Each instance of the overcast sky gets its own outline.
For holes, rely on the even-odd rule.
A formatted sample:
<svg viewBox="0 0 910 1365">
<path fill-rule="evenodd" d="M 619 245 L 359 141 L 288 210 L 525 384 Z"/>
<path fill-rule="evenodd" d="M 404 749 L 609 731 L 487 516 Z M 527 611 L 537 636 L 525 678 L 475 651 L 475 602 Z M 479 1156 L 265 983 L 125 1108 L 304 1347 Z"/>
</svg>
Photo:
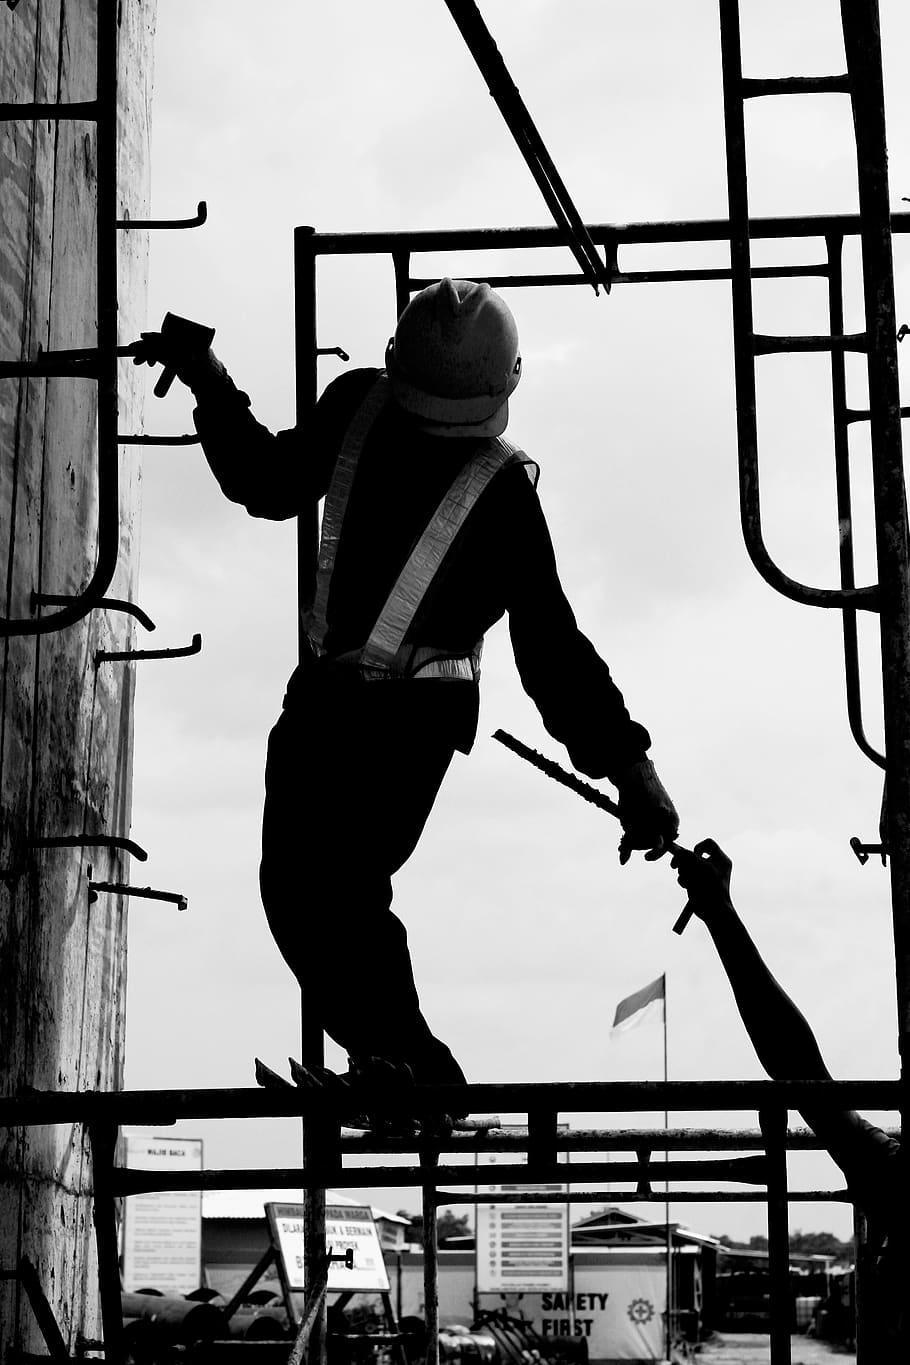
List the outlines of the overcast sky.
<svg viewBox="0 0 910 1365">
<path fill-rule="evenodd" d="M 525 360 L 508 434 L 542 466 L 540 489 L 570 601 L 653 740 L 653 758 L 680 811 L 684 843 L 712 834 L 735 858 L 734 897 L 771 967 L 810 1019 L 835 1076 L 890 1079 L 898 1074 L 889 886 L 880 865 L 858 866 L 847 841 L 876 839 L 881 780 L 847 732 L 840 617 L 779 598 L 750 567 L 739 533 L 729 285 L 723 283 L 619 286 L 607 298 L 583 289 L 512 291 Z M 152 235 L 150 322 L 170 309 L 216 327 L 216 351 L 273 430 L 294 424 L 292 229 L 302 223 L 323 231 L 533 225 L 549 221 L 537 190 L 441 0 L 348 0 L 346 5 L 159 0 L 152 164 L 154 216 L 187 216 L 204 197 L 210 221 L 197 232 Z M 256 1054 L 278 1068 L 298 1047 L 298 992 L 267 931 L 256 888 L 264 747 L 295 658 L 295 526 L 254 520 L 222 497 L 197 447 L 145 451 L 140 603 L 158 623 L 155 645 L 180 645 L 202 632 L 201 656 L 138 666 L 133 836 L 151 852 L 141 879 L 188 896 L 188 912 L 133 901 L 130 914 L 127 1086 L 247 1086 Z M 397 879 L 395 905 L 408 927 L 425 1013 L 474 1081 L 655 1079 L 663 1071 L 660 1026 L 650 1022 L 614 1045 L 607 1038 L 616 1001 L 667 971 L 670 1075 L 675 1079 L 762 1077 L 703 925 L 670 933 L 684 900 L 668 864 L 617 866 L 617 825 L 517 760 L 488 737 L 499 725 L 565 762 L 519 687 L 502 624 L 487 639 L 480 734 L 471 758 L 457 757 L 418 851 Z M 726 216 L 720 55 L 714 0 L 485 0 L 482 10 L 578 208 L 589 223 Z M 838 543 L 826 360 L 808 355 L 759 362 L 763 510 L 769 549 L 790 575 L 835 587 Z M 849 102 L 829 96 L 752 103 L 748 110 L 752 214 L 854 211 L 855 176 Z M 754 76 L 843 70 L 836 0 L 744 3 L 744 69 Z M 319 344 L 348 350 L 352 365 L 378 364 L 395 319 L 390 262 L 364 258 L 322 264 L 319 275 Z M 910 17 L 902 0 L 882 0 L 893 204 L 910 192 Z M 205 1139 L 207 1165 L 298 1163 L 298 1126 L 281 1122 L 183 1126 Z M 825 284 L 817 280 L 756 286 L 758 330 L 823 331 Z M 495 260 L 467 254 L 419 259 L 425 274 L 570 268 L 568 252 Z M 697 1229 L 747 1236 L 765 1229 L 761 1206 L 674 1206 Z M 874 578 L 867 450 L 854 435 L 859 582 Z M 624 251 L 625 268 L 726 261 L 719 246 Z M 864 685 L 869 737 L 881 744 L 876 629 L 863 621 Z M 148 431 L 191 430 L 191 396 L 177 384 L 165 402 L 150 397 Z M 794 1206 L 792 1226 L 850 1232 L 844 1206 Z M 790 1159 L 796 1187 L 841 1183 L 824 1158 Z M 761 261 L 822 259 L 816 243 L 756 249 Z M 856 254 L 848 255 L 848 330 L 863 327 Z M 898 316 L 910 313 L 910 253 L 896 244 Z M 303 830 L 289 856 L 302 886 L 313 851 Z M 851 400 L 861 407 L 865 381 L 860 365 L 850 369 Z M 418 1208 L 415 1196 L 385 1192 L 377 1202 Z M 339 372 L 339 360 L 323 359 L 322 384 Z M 376 1008 L 395 1008 L 377 979 Z"/>
</svg>

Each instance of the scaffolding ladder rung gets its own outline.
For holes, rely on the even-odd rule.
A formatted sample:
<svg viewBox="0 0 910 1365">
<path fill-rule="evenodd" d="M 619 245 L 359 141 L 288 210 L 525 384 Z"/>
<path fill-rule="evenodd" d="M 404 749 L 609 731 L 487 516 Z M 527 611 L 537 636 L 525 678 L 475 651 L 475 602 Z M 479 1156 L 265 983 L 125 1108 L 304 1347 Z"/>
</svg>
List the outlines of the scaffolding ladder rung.
<svg viewBox="0 0 910 1365">
<path fill-rule="evenodd" d="M 845 351 L 866 352 L 868 343 L 866 332 L 857 334 L 835 335 L 778 336 L 762 334 L 753 334 L 753 349 L 755 355 L 762 355 L 795 352 L 841 352 Z"/>
<path fill-rule="evenodd" d="M 100 106 L 97 100 L 52 104 L 32 102 L 12 103 L 0 103 L 0 120 L 5 121 L 23 120 L 76 121 L 97 121 L 100 117 Z"/>
<path fill-rule="evenodd" d="M 41 351 L 34 360 L 0 361 L 0 377 L 33 377 L 42 378 L 65 377 L 99 377 L 102 372 L 106 353 L 97 347 Z M 136 354 L 136 342 L 114 348 L 119 359 Z"/>
<path fill-rule="evenodd" d="M 848 423 L 871 420 L 871 412 L 867 409 L 860 410 L 847 408 L 844 411 L 844 419 Z M 910 417 L 910 407 L 901 407 L 899 411 L 902 419 Z"/>
<path fill-rule="evenodd" d="M 779 95 L 799 94 L 850 93 L 849 76 L 845 73 L 841 75 L 821 77 L 803 76 L 794 76 L 774 78 L 742 78 L 741 91 L 743 99 Z"/>
<path fill-rule="evenodd" d="M 32 361 L 0 362 L 0 378 L 32 378 L 41 379 L 71 377 L 78 377 L 99 379 L 101 371 L 101 360 L 86 361 L 63 360 L 48 364 Z"/>
</svg>

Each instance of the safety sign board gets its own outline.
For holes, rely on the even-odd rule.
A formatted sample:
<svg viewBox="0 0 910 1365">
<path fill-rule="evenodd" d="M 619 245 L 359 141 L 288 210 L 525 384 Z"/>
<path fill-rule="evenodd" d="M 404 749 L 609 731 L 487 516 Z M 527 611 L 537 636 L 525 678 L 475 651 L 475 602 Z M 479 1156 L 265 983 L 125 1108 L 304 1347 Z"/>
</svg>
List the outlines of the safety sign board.
<svg viewBox="0 0 910 1365">
<path fill-rule="evenodd" d="M 166 1294 L 185 1294 L 199 1288 L 201 1281 L 201 1190 L 168 1191 L 164 1190 L 131 1196 L 124 1201 L 122 1285 L 126 1291 L 152 1287 Z M 202 1140 L 153 1136 L 128 1132 L 124 1136 L 127 1166 L 132 1169 L 165 1172 L 202 1170 Z"/>
<path fill-rule="evenodd" d="M 546 1202 L 546 1194 L 566 1192 L 565 1184 L 512 1184 L 488 1186 L 494 1199 L 497 1192 L 540 1194 L 540 1202 L 494 1203 L 477 1206 L 477 1292 L 565 1292 L 568 1287 L 568 1205 Z"/>
<path fill-rule="evenodd" d="M 333 1261 L 329 1266 L 328 1287 L 330 1291 L 366 1292 L 370 1291 L 387 1293 L 390 1287 L 377 1231 L 371 1209 L 367 1206 L 325 1205 L 326 1250 L 334 1256 L 344 1256 L 350 1249 L 353 1253 L 353 1268 L 349 1270 L 343 1261 Z M 285 1204 L 269 1203 L 266 1208 L 276 1250 L 283 1260 L 289 1289 L 296 1290 L 304 1289 L 305 1254 L 304 1249 L 304 1208 L 302 1204 Z"/>
</svg>

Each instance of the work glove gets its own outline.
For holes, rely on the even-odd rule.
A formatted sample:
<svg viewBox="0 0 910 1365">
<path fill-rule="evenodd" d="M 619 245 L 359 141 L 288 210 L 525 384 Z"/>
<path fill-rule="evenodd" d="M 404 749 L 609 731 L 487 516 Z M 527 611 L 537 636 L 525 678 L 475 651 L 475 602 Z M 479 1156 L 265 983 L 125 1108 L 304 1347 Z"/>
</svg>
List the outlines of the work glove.
<svg viewBox="0 0 910 1365">
<path fill-rule="evenodd" d="M 623 770 L 616 779 L 619 797 L 619 816 L 624 830 L 619 847 L 619 861 L 622 866 L 629 861 L 633 849 L 644 849 L 646 860 L 653 861 L 663 856 L 678 834 L 679 818 L 671 799 L 661 783 L 651 762 L 645 758 Z"/>
<path fill-rule="evenodd" d="M 732 861 L 713 839 L 707 838 L 695 845 L 692 851 L 679 848 L 674 850 L 670 865 L 677 871 L 677 880 L 687 893 L 689 898 L 685 910 L 695 914 L 706 922 L 714 915 L 731 911 L 730 883 L 732 870 Z"/>
<path fill-rule="evenodd" d="M 160 331 L 141 332 L 141 339 L 133 347 L 133 364 L 162 365 L 164 372 L 155 387 L 157 396 L 164 396 L 174 375 L 197 394 L 212 378 L 226 376 L 226 370 L 210 348 L 214 330 L 168 313 Z"/>
</svg>

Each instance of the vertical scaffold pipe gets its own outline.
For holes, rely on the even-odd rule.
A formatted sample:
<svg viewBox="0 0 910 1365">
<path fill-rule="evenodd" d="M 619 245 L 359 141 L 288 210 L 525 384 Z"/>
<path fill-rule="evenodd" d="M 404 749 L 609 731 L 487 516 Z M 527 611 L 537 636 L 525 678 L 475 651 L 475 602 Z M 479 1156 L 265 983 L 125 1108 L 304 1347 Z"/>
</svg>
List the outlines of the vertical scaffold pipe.
<svg viewBox="0 0 910 1365">
<path fill-rule="evenodd" d="M 298 428 L 305 430 L 310 423 L 317 392 L 316 263 L 313 227 L 296 228 L 294 237 L 295 297 L 296 416 Z M 305 1289 L 308 1301 L 324 1273 L 326 1247 L 325 1232 L 325 1189 L 308 1189 L 304 1196 Z M 311 605 L 315 586 L 315 570 L 318 541 L 317 511 L 315 507 L 301 512 L 298 522 L 298 604 L 301 612 Z M 324 1038 L 321 1020 L 313 1017 L 310 1003 L 314 997 L 303 982 L 301 999 L 301 1058 L 305 1066 L 318 1068 L 324 1064 Z M 308 1339 L 307 1365 L 326 1365 L 326 1300 L 323 1296 L 316 1311 Z M 302 1133 L 304 1168 L 323 1165 L 323 1144 L 320 1139 L 320 1126 L 304 1119 Z"/>
<path fill-rule="evenodd" d="M 396 317 L 400 317 L 410 300 L 411 295 L 409 278 L 410 274 L 410 251 L 398 249 L 392 252 L 395 281 L 396 301 Z"/>
<path fill-rule="evenodd" d="M 770 1283 L 770 1365 L 791 1365 L 791 1301 L 789 1271 L 789 1215 L 786 1154 L 787 1111 L 776 1110 L 759 1112 L 759 1122 L 765 1142 L 768 1170 L 768 1244 Z"/>
<path fill-rule="evenodd" d="M 868 340 L 868 381 L 880 608 L 887 793 L 887 840 L 891 858 L 891 882 L 898 1018 L 898 1041 L 902 1067 L 902 1120 L 907 1121 L 907 1088 L 910 1077 L 910 590 L 907 511 L 902 459 L 902 442 L 880 28 L 877 0 L 841 0 L 841 12 L 856 138 L 865 309 Z"/>
<path fill-rule="evenodd" d="M 426 1365 L 439 1365 L 438 1245 L 437 1228 L 436 1173 L 438 1149 L 427 1146 L 421 1149 L 420 1162 L 423 1181 L 422 1188 L 422 1208 L 424 1251 L 424 1314 L 426 1329 Z"/>
<path fill-rule="evenodd" d="M 298 425 L 302 430 L 308 425 L 317 395 L 316 257 L 313 227 L 297 227 L 294 237 L 295 309 L 296 415 Z M 301 610 L 311 605 L 315 586 L 315 573 L 318 544 L 318 522 L 316 506 L 301 513 L 298 519 L 298 602 Z"/>
<path fill-rule="evenodd" d="M 857 1365 L 876 1365 L 873 1354 L 876 1345 L 874 1337 L 870 1307 L 867 1302 L 867 1287 L 872 1269 L 867 1224 L 865 1216 L 859 1208 L 854 1205 L 854 1298 L 855 1304 Z"/>
</svg>

